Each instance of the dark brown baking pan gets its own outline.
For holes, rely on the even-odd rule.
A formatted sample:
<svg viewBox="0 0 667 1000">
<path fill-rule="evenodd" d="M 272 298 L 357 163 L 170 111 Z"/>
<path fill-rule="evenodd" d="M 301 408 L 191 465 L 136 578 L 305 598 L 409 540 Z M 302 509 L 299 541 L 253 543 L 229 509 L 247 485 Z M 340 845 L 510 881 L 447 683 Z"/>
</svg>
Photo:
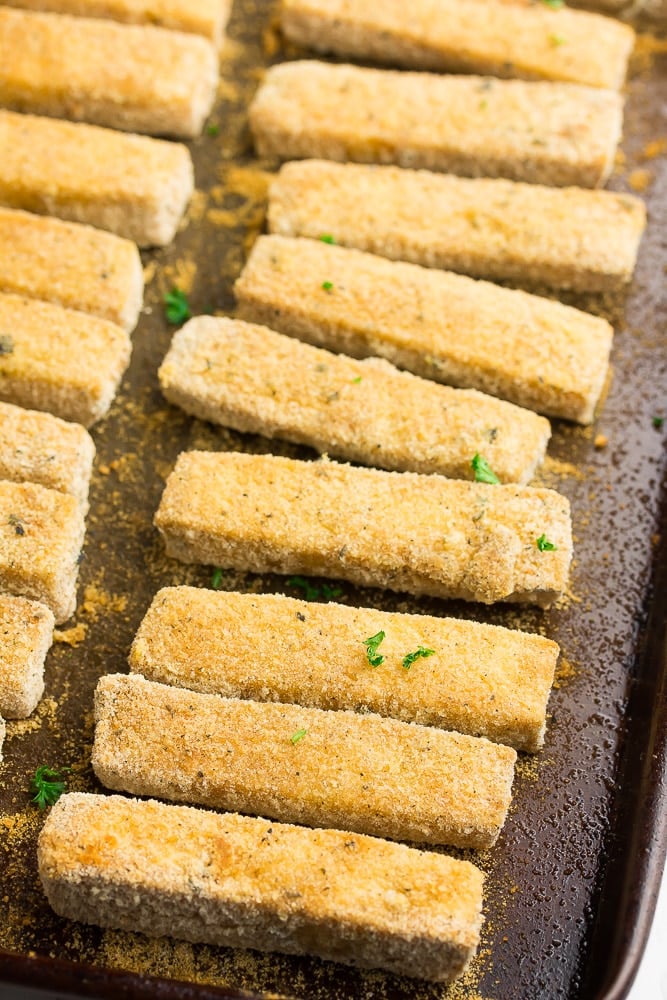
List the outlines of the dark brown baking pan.
<svg viewBox="0 0 667 1000">
<path fill-rule="evenodd" d="M 537 757 L 520 759 L 511 814 L 498 846 L 473 858 L 487 872 L 486 921 L 479 955 L 462 981 L 449 989 L 309 959 L 212 948 L 88 927 L 57 919 L 46 903 L 37 876 L 34 847 L 44 816 L 30 801 L 29 781 L 37 766 L 70 767 L 70 789 L 101 791 L 90 769 L 93 693 L 99 675 L 127 669 L 127 653 L 136 628 L 158 587 L 179 582 L 211 587 L 211 571 L 167 560 L 152 523 L 167 473 L 183 448 L 242 449 L 314 457 L 306 450 L 214 428 L 180 414 L 162 399 L 155 374 L 173 333 L 164 316 L 163 296 L 174 285 L 186 290 L 194 313 L 232 311 L 232 287 L 254 238 L 264 225 L 267 178 L 276 165 L 253 160 L 246 109 L 267 62 L 283 56 L 273 26 L 274 8 L 263 0 L 237 0 L 223 57 L 220 99 L 205 134 L 192 145 L 198 184 L 188 221 L 171 248 L 147 256 L 146 309 L 135 334 L 132 364 L 109 418 L 93 431 L 98 449 L 77 613 L 48 657 L 46 696 L 31 720 L 9 724 L 0 788 L 0 997 L 12 982 L 62 996 L 196 1000 L 248 995 L 377 1000 L 539 1000 L 624 997 L 647 934 L 665 852 L 667 712 L 665 638 L 666 549 L 664 475 L 666 379 L 667 158 L 659 140 L 666 135 L 667 62 L 657 41 L 643 38 L 629 85 L 624 152 L 611 186 L 643 191 L 651 217 L 634 282 L 627 296 L 578 298 L 576 304 L 611 317 L 616 327 L 613 380 L 603 411 L 592 429 L 557 423 L 542 481 L 565 492 L 572 500 L 577 552 L 569 595 L 550 612 L 458 605 L 344 587 L 343 602 L 441 615 L 454 614 L 542 632 L 560 642 L 563 656 L 552 697 L 546 747 Z M 222 587 L 259 591 L 285 590 L 284 580 L 223 574 Z"/>
</svg>

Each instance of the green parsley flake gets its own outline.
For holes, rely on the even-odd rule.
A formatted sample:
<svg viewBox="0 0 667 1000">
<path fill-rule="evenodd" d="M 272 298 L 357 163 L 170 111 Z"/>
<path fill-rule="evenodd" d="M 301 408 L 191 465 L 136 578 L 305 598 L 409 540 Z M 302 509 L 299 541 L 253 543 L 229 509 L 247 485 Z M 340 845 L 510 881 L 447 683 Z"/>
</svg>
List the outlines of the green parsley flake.
<svg viewBox="0 0 667 1000">
<path fill-rule="evenodd" d="M 180 324 L 191 318 L 192 313 L 185 293 L 176 287 L 174 287 L 171 292 L 167 293 L 164 298 L 165 314 L 168 322 L 175 325 Z"/>
<path fill-rule="evenodd" d="M 336 244 L 336 241 L 333 235 L 327 234 L 323 234 L 318 238 L 323 242 L 332 245 Z"/>
<path fill-rule="evenodd" d="M 303 728 L 294 732 L 290 738 L 291 744 L 296 744 L 302 740 L 307 734 L 307 729 Z"/>
<path fill-rule="evenodd" d="M 435 650 L 419 645 L 416 650 L 408 654 L 403 658 L 402 663 L 403 667 L 407 670 L 409 670 L 415 661 L 421 658 L 427 658 L 435 654 Z"/>
<path fill-rule="evenodd" d="M 551 551 L 556 551 L 557 547 L 555 544 L 548 540 L 545 534 L 542 534 L 536 541 L 537 547 L 540 552 Z"/>
<path fill-rule="evenodd" d="M 206 128 L 206 134 L 210 136 L 214 137 L 219 135 L 220 129 L 218 125 L 214 124 L 209 124 Z"/>
<path fill-rule="evenodd" d="M 32 799 L 42 811 L 48 806 L 52 806 L 66 790 L 66 785 L 63 775 L 70 768 L 65 768 L 61 771 L 57 771 L 47 766 L 42 766 L 37 768 L 34 776 L 31 781 L 31 790 L 36 793 Z"/>
<path fill-rule="evenodd" d="M 223 577 L 223 571 L 221 567 L 217 567 L 214 572 L 211 579 L 211 587 L 216 590 L 218 590 L 221 588 Z"/>
<path fill-rule="evenodd" d="M 362 382 L 362 376 L 358 376 L 352 380 L 352 384 L 358 384 Z"/>
<path fill-rule="evenodd" d="M 471 462 L 471 466 L 474 472 L 476 482 L 480 482 L 488 484 L 499 484 L 500 481 L 493 471 L 485 458 L 476 452 Z"/>
<path fill-rule="evenodd" d="M 544 4 L 554 10 L 562 9 L 565 5 L 565 0 L 541 0 Z"/>
<path fill-rule="evenodd" d="M 330 293 L 333 290 L 334 286 L 332 282 L 330 281 L 324 281 L 321 286 L 323 290 Z"/>
<path fill-rule="evenodd" d="M 375 668 L 381 665 L 384 661 L 385 657 L 377 652 L 378 648 L 385 638 L 386 633 L 382 630 L 372 636 L 362 641 L 366 648 L 366 654 L 368 662 L 371 666 Z"/>
<path fill-rule="evenodd" d="M 659 429 L 663 427 L 665 419 L 663 416 L 654 416 L 652 419 L 652 424 L 654 428 Z"/>
<path fill-rule="evenodd" d="M 304 599 L 308 601 L 316 601 L 322 597 L 328 601 L 340 597 L 343 593 L 342 588 L 325 583 L 319 584 L 313 583 L 301 576 L 294 576 L 287 579 L 288 586 L 301 591 Z"/>
</svg>

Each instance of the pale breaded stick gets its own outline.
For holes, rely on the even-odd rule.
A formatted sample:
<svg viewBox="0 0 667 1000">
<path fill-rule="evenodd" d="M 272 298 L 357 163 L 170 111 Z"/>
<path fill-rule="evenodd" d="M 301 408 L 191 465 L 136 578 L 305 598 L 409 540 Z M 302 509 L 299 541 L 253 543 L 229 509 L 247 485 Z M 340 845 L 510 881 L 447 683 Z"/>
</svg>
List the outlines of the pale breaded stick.
<svg viewBox="0 0 667 1000">
<path fill-rule="evenodd" d="M 129 131 L 188 138 L 198 135 L 212 107 L 218 80 L 218 58 L 212 42 L 198 36 L 150 26 L 120 25 L 108 20 L 0 8 L 0 101 L 5 108 L 81 121 Z"/>
<path fill-rule="evenodd" d="M 21 406 L 48 411 L 59 417 L 89 426 L 106 414 L 129 361 L 131 349 L 130 339 L 123 329 L 96 317 L 41 301 L 0 293 L 0 399 Z"/>
<path fill-rule="evenodd" d="M 196 317 L 176 333 L 158 375 L 165 398 L 199 418 L 243 431 L 305 444 L 324 453 L 382 468 L 440 474 L 455 478 L 474 479 L 473 458 L 482 453 L 502 482 L 528 482 L 543 459 L 550 434 L 549 422 L 531 412 L 471 390 L 451 389 L 400 371 L 382 359 L 357 360 L 327 352 L 259 326 L 224 318 Z"/>
<path fill-rule="evenodd" d="M 8 403 L 0 402 L 0 478 L 16 482 L 31 482 L 74 495 L 86 509 L 95 448 L 93 440 L 81 425 L 64 421 L 49 414 L 21 408 Z"/>
<path fill-rule="evenodd" d="M 26 597 L 41 602 L 51 609 L 57 623 L 61 623 L 71 616 L 76 607 L 76 588 L 79 560 L 85 532 L 84 516 L 80 504 L 73 496 L 34 484 L 22 484 L 0 481 L 0 592 Z"/>
<path fill-rule="evenodd" d="M 645 203 L 631 195 L 575 188 L 561 189 L 494 179 L 471 179 L 399 168 L 310 160 L 285 164 L 271 186 L 268 216 L 269 231 L 284 236 L 329 237 L 337 243 L 391 258 L 495 280 L 510 280 L 525 287 L 540 284 L 586 291 L 613 290 L 631 280 L 646 219 Z"/>
<path fill-rule="evenodd" d="M 409 263 L 388 261 L 382 257 L 313 240 L 260 236 L 235 287 L 241 317 L 317 345 L 356 357 L 380 355 L 418 375 L 465 388 L 474 388 L 546 414 L 591 423 L 607 377 L 613 330 L 607 321 L 545 298 Z"/>
<path fill-rule="evenodd" d="M 56 303 L 64 307 L 90 313 L 113 322 L 131 332 L 136 325 L 143 299 L 143 273 L 141 260 L 135 244 L 99 229 L 0 207 L 0 290 Z"/>
<path fill-rule="evenodd" d="M 181 454 L 168 480 L 154 521 L 166 542 L 167 554 L 185 562 L 197 562 L 247 571 L 326 576 L 348 580 L 359 585 L 488 603 L 504 600 L 550 605 L 565 589 L 572 549 L 569 501 L 553 490 L 463 482 L 442 477 L 364 469 L 331 462 L 305 462 L 267 455 L 191 452 Z M 543 535 L 554 548 L 544 550 Z"/>
<path fill-rule="evenodd" d="M 109 19 L 130 24 L 148 24 L 170 29 L 205 36 L 218 47 L 221 43 L 231 7 L 231 0 L 178 0 L 4 0 L 5 6 L 30 10 L 49 11 L 55 13 Z"/>
<path fill-rule="evenodd" d="M 165 245 L 171 242 L 192 193 L 194 181 L 191 156 L 185 146 L 141 136 L 128 135 L 84 124 L 78 124 L 0 110 L 0 204 L 37 213 L 90 224 L 134 241 L 141 246 Z"/>
<path fill-rule="evenodd" d="M 546 709 L 559 651 L 557 644 L 540 636 L 469 621 L 308 602 L 283 596 L 217 592 L 187 586 L 159 590 L 138 630 L 130 654 L 131 670 L 155 681 L 228 697 L 299 704 L 322 709 L 369 711 L 384 716 L 488 738 L 520 750 L 537 751 L 544 739 Z M 383 631 L 386 636 L 377 650 L 385 659 L 377 669 L 370 666 L 363 641 Z M 409 662 L 409 655 L 421 649 L 434 651 Z"/>
<path fill-rule="evenodd" d="M 150 682 L 139 675 L 102 676 L 95 692 L 95 736 L 91 763 L 99 780 L 111 789 L 269 817 L 310 826 L 330 827 L 411 842 L 485 848 L 495 844 L 509 807 L 516 751 L 482 739 L 365 714 L 343 711 L 328 712 L 302 706 L 229 699 Z"/>
<path fill-rule="evenodd" d="M 444 855 L 334 830 L 315 830 L 232 814 L 219 815 L 198 809 L 114 796 L 73 793 L 62 796 L 50 812 L 38 842 L 39 875 L 52 908 L 65 918 L 157 936 L 166 935 L 214 945 L 303 954 L 445 983 L 463 972 L 480 939 L 483 874 L 474 865 Z"/>
<path fill-rule="evenodd" d="M 416 0 L 407 8 L 402 0 L 281 0 L 281 27 L 289 41 L 326 53 L 414 69 L 477 73 L 498 77 L 562 81 L 618 90 L 623 84 L 635 36 L 633 29 L 611 18 L 565 9 L 553 9 L 547 4 L 505 4 L 490 0 Z"/>
<path fill-rule="evenodd" d="M 250 123 L 259 155 L 286 160 L 312 157 L 368 163 L 394 163 L 404 167 L 423 168 L 471 176 L 505 177 L 555 186 L 600 187 L 610 174 L 621 132 L 623 100 L 616 92 L 563 83 L 504 81 L 489 77 L 441 76 L 433 74 L 400 72 L 307 61 L 271 66 L 250 108 Z"/>
<path fill-rule="evenodd" d="M 51 610 L 43 604 L 20 597 L 0 595 L 0 634 L 2 638 L 0 649 L 0 712 L 8 719 L 25 718 L 33 712 L 41 697 L 44 689 L 44 663 L 46 655 L 52 643 L 54 616 Z"/>
</svg>

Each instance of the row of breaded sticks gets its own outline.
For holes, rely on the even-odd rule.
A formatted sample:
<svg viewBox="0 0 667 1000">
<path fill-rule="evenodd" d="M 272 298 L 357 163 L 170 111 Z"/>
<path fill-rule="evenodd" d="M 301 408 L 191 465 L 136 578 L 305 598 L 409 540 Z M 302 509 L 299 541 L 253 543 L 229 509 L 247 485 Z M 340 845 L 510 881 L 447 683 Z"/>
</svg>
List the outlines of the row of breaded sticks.
<svg viewBox="0 0 667 1000">
<path fill-rule="evenodd" d="M 111 790 L 263 816 L 260 820 L 113 797 L 68 795 L 55 807 L 40 837 L 38 866 L 47 894 L 56 911 L 72 918 L 217 944 L 307 953 L 434 980 L 449 980 L 460 973 L 477 945 L 481 923 L 482 873 L 472 864 L 389 843 L 385 839 L 484 848 L 494 844 L 508 811 L 516 748 L 535 752 L 543 742 L 546 707 L 558 655 L 557 644 L 537 636 L 470 622 L 313 603 L 279 596 L 241 595 L 178 586 L 158 593 L 136 636 L 130 656 L 132 674 L 103 677 L 97 687 L 93 766 L 100 781 Z M 382 663 L 369 663 L 363 636 L 382 633 Z M 169 828 L 173 831 L 155 854 L 155 832 Z M 75 823 L 78 846 L 73 856 L 68 844 Z M 405 657 L 413 649 L 430 649 L 430 656 Z"/>
</svg>

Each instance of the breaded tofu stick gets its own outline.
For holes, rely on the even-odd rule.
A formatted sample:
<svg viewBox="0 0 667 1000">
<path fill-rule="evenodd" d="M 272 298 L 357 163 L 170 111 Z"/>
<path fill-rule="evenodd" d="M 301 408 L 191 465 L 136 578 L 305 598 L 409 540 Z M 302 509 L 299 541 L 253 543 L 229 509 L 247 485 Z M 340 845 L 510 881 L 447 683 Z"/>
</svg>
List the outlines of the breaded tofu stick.
<svg viewBox="0 0 667 1000">
<path fill-rule="evenodd" d="M 34 711 L 42 695 L 44 687 L 44 661 L 52 642 L 54 622 L 54 616 L 51 610 L 43 604 L 20 597 L 0 595 L 0 712 L 8 719 L 26 718 Z"/>
<path fill-rule="evenodd" d="M 130 654 L 130 668 L 150 680 L 228 697 L 299 704 L 322 709 L 368 711 L 384 716 L 488 738 L 520 750 L 537 751 L 544 740 L 546 708 L 559 652 L 558 644 L 540 636 L 470 621 L 309 602 L 282 596 L 217 592 L 187 586 L 159 590 L 138 630 Z M 377 651 L 385 658 L 379 668 L 371 668 L 363 640 L 382 632 L 385 636 Z"/>
<path fill-rule="evenodd" d="M 199 0 L 195 3 L 190 0 L 4 0 L 4 5 L 9 7 L 89 17 L 110 19 L 120 22 L 134 24 L 147 24 L 203 36 L 219 47 L 223 38 L 223 34 L 230 12 L 231 0 Z"/>
<path fill-rule="evenodd" d="M 109 230 L 142 246 L 165 245 L 171 242 L 191 196 L 194 182 L 191 156 L 185 146 L 142 136 L 127 135 L 107 129 L 38 117 L 0 110 L 0 204 L 44 215 L 52 215 Z"/>
<path fill-rule="evenodd" d="M 131 332 L 136 325 L 143 300 L 143 273 L 141 259 L 134 243 L 98 229 L 10 209 L 0 208 L 0 290 L 52 302 L 106 319 Z"/>
<path fill-rule="evenodd" d="M 104 416 L 108 410 L 130 358 L 131 344 L 128 334 L 121 328 L 105 320 L 45 302 L 0 293 L 0 399 L 17 405 L 51 412 L 62 419 L 78 422 L 87 427 Z"/>
<path fill-rule="evenodd" d="M 551 416 L 591 423 L 607 378 L 613 330 L 605 320 L 542 297 L 453 274 L 408 263 L 388 261 L 382 257 L 313 240 L 268 236 L 258 239 L 235 288 L 240 316 L 319 346 L 355 357 L 380 355 L 420 376 L 461 387 L 477 389 Z"/>
<path fill-rule="evenodd" d="M 14 110 L 84 121 L 126 131 L 191 138 L 199 134 L 212 107 L 218 80 L 218 57 L 212 42 L 198 36 L 151 26 L 120 25 L 108 20 L 0 8 L 0 101 L 3 106 Z"/>
<path fill-rule="evenodd" d="M 635 38 L 634 30 L 614 19 L 562 8 L 554 9 L 547 4 L 500 3 L 496 0 L 414 0 L 408 9 L 402 0 L 327 0 L 282 0 L 281 27 L 288 40 L 325 53 L 413 69 L 477 73 L 498 77 L 572 82 L 600 88 L 621 89 Z"/>
<path fill-rule="evenodd" d="M 165 540 L 168 555 L 183 561 L 235 568 L 243 571 L 324 576 L 345 579 L 359 585 L 488 603 L 505 600 L 536 603 L 546 608 L 565 590 L 572 551 L 569 501 L 553 490 L 448 480 L 442 477 L 364 469 L 325 461 L 305 462 L 265 454 L 182 452 L 168 480 L 154 521 Z"/>
<path fill-rule="evenodd" d="M 0 401 L 0 478 L 16 482 L 32 482 L 73 495 L 86 507 L 95 449 L 94 442 L 86 430 L 78 424 L 64 421 L 47 413 L 25 409 Z"/>
<path fill-rule="evenodd" d="M 165 398 L 199 418 L 248 432 L 308 445 L 327 454 L 383 468 L 445 475 L 455 478 L 474 479 L 473 458 L 482 453 L 502 482 L 528 482 L 543 459 L 551 429 L 546 418 L 472 390 L 451 389 L 400 371 L 382 359 L 357 360 L 321 350 L 263 327 L 225 318 L 196 317 L 176 333 L 158 375 Z"/>
<path fill-rule="evenodd" d="M 316 956 L 364 968 L 378 969 L 444 983 L 461 975 L 478 944 L 481 925 L 483 874 L 474 865 L 448 856 L 335 830 L 315 830 L 232 814 L 220 815 L 193 808 L 114 796 L 72 793 L 62 796 L 50 812 L 38 842 L 39 873 L 50 904 L 61 917 L 156 936 L 170 936 L 213 945 Z"/>
<path fill-rule="evenodd" d="M 554 186 L 601 187 L 611 172 L 621 132 L 623 101 L 618 93 L 573 84 L 497 80 L 491 77 L 455 76 L 389 71 L 307 61 L 271 66 L 250 108 L 250 123 L 259 155 L 284 160 L 314 157 L 366 163 L 394 163 L 404 167 L 423 168 L 470 176 L 502 177 Z"/>
<path fill-rule="evenodd" d="M 584 291 L 611 291 L 631 280 L 646 219 L 645 203 L 631 195 L 575 188 L 561 189 L 494 179 L 471 179 L 399 168 L 310 160 L 285 164 L 271 186 L 268 219 L 269 231 L 283 236 L 320 238 L 324 235 L 331 241 L 391 258 L 495 280 L 509 280 L 526 287 L 541 284 Z"/>
<path fill-rule="evenodd" d="M 494 845 L 509 809 L 516 751 L 487 740 L 356 712 L 320 710 L 301 706 L 229 699 L 151 682 L 136 674 L 103 676 L 98 683 L 95 698 L 95 736 L 91 762 L 97 778 L 108 788 L 321 827 L 331 827 L 398 840 L 478 848 Z"/>
<path fill-rule="evenodd" d="M 73 614 L 76 604 L 76 588 L 79 560 L 85 532 L 84 517 L 80 503 L 72 496 L 34 484 L 22 484 L 0 481 L 0 592 L 26 597 L 44 604 L 52 611 L 59 625 Z"/>
</svg>

